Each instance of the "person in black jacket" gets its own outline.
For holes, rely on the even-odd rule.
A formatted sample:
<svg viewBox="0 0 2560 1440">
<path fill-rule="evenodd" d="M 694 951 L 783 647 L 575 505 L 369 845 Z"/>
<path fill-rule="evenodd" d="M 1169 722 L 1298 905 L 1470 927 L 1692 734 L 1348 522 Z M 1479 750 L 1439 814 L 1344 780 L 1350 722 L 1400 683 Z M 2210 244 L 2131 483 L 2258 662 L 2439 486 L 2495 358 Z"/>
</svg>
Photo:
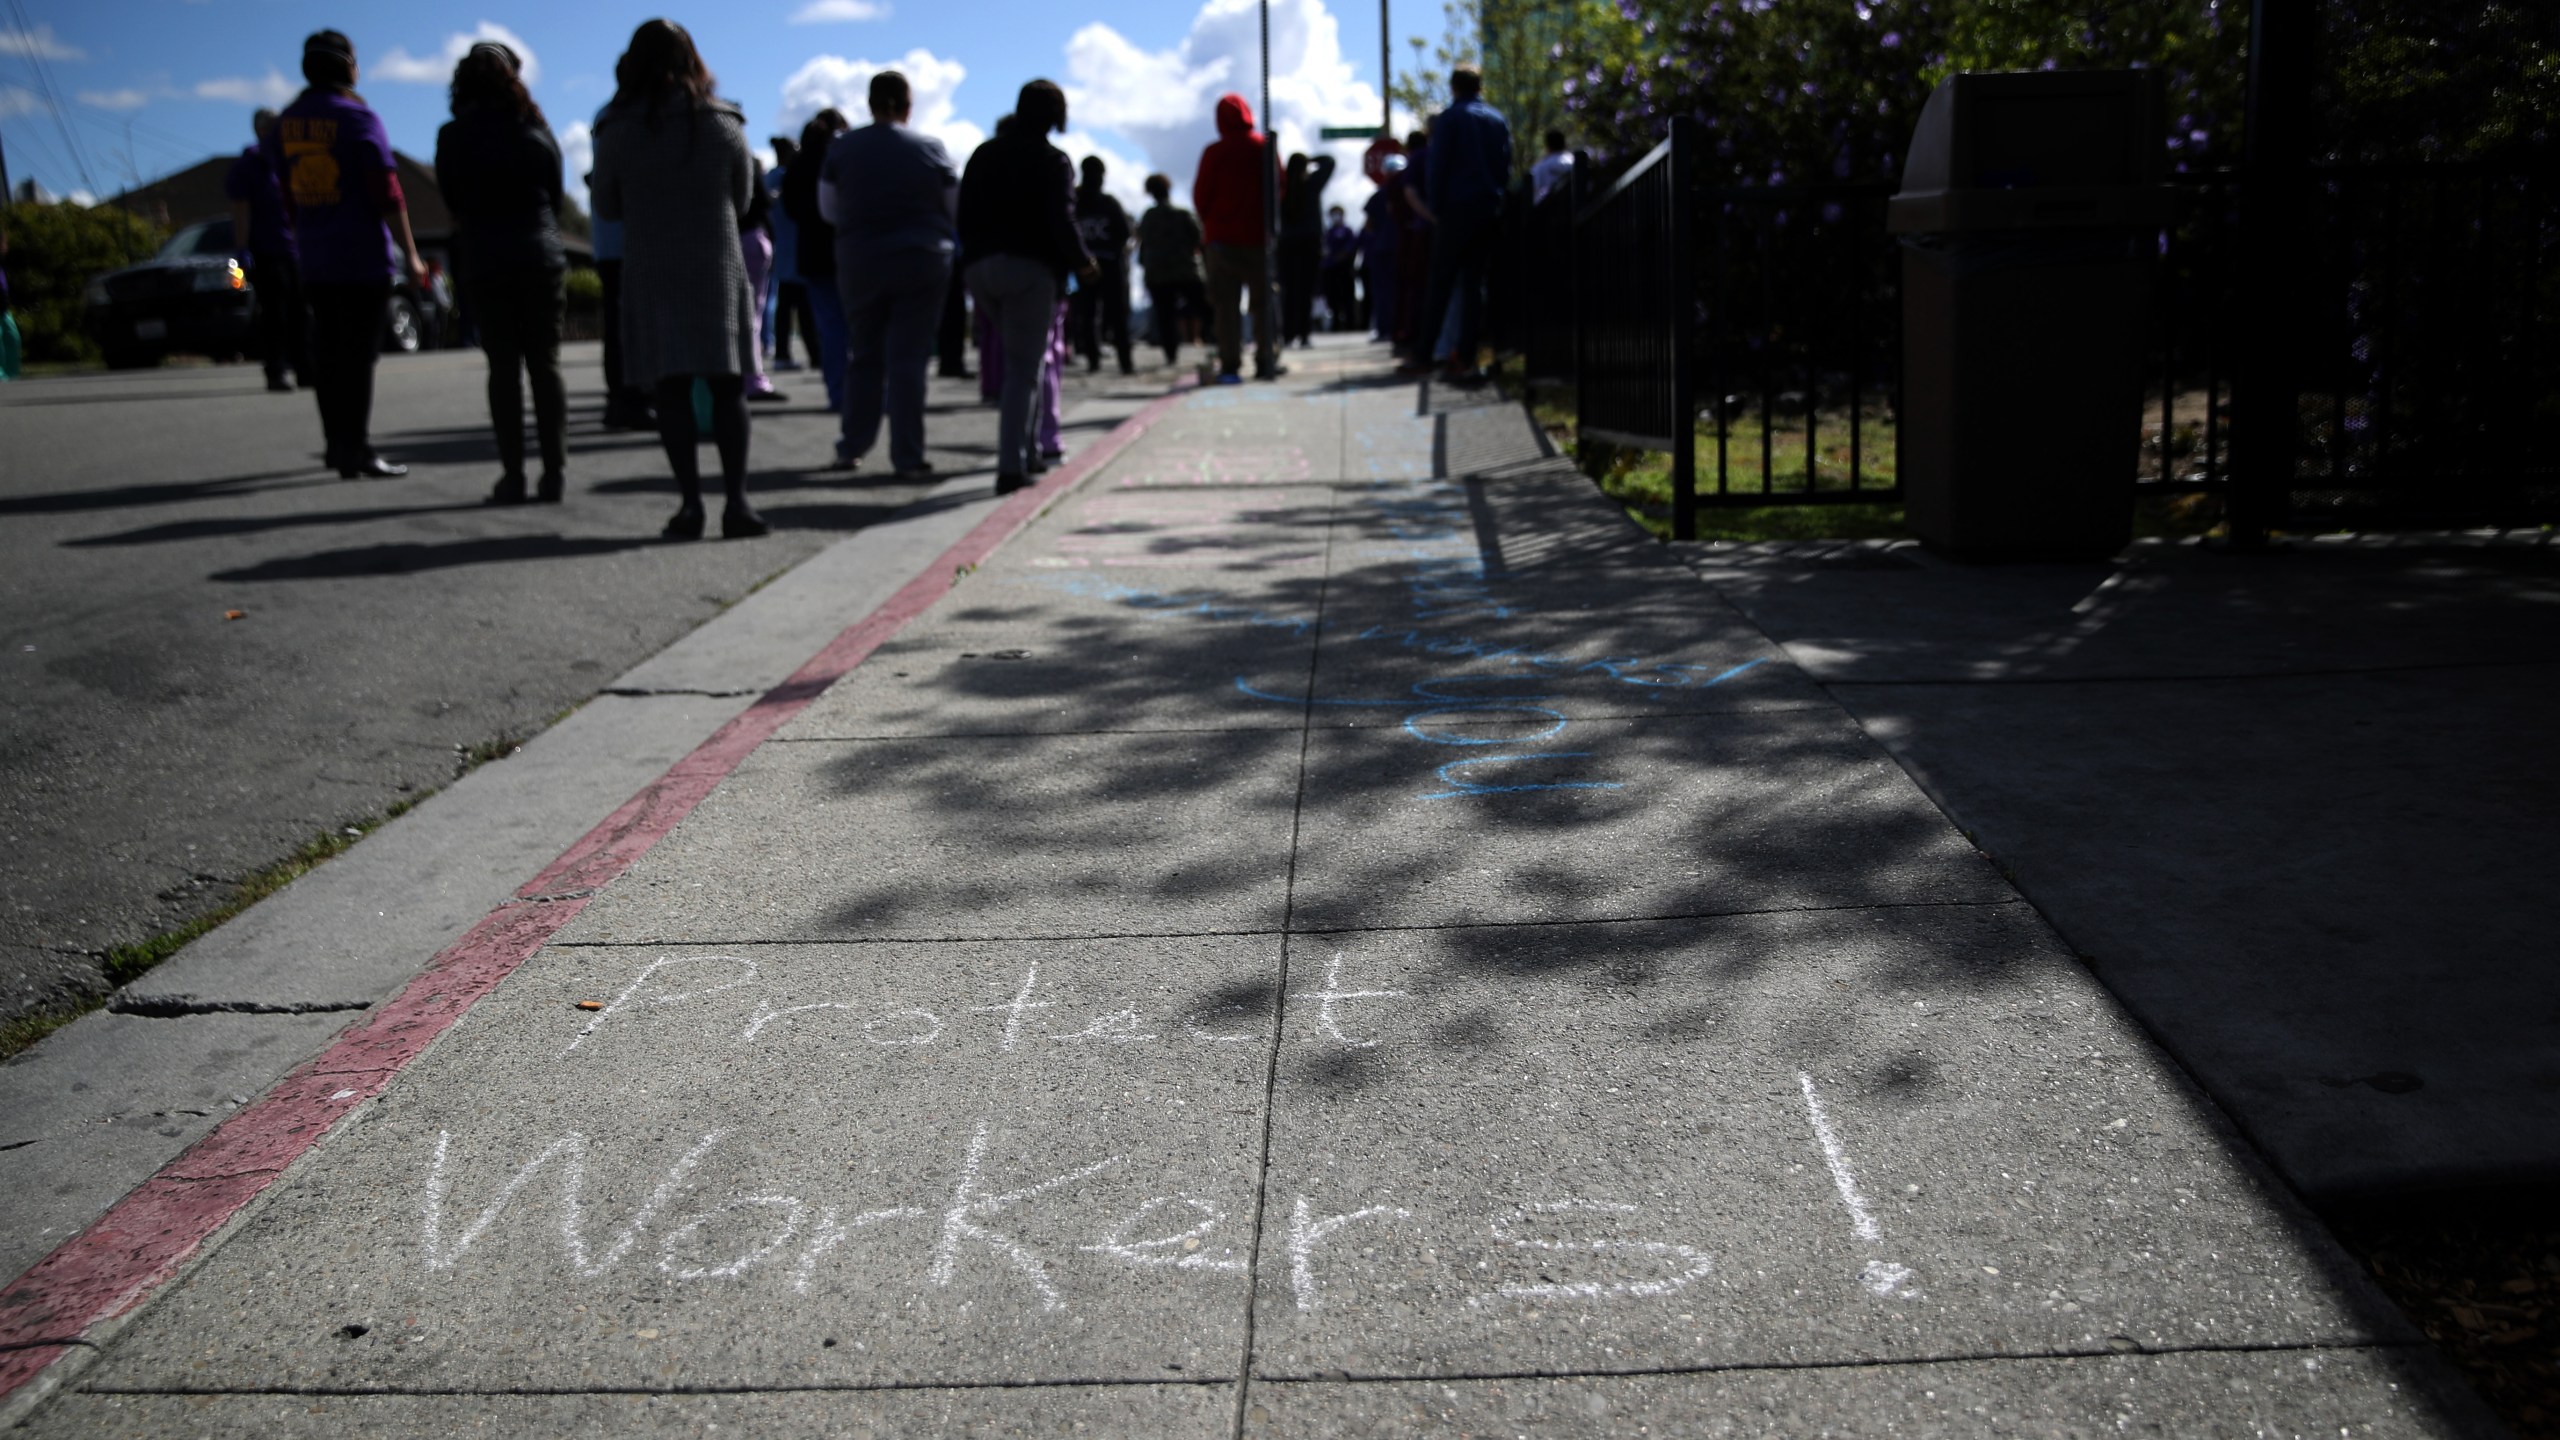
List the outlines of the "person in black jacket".
<svg viewBox="0 0 2560 1440">
<path fill-rule="evenodd" d="M 1290 155 L 1281 194 L 1278 272 L 1281 293 L 1282 343 L 1310 346 L 1324 232 L 1322 193 L 1337 167 L 1332 156 L 1309 157 L 1301 153 Z"/>
<path fill-rule="evenodd" d="M 1133 373 L 1130 292 L 1127 261 L 1134 227 L 1123 205 L 1102 189 L 1106 163 L 1098 156 L 1087 156 L 1081 163 L 1081 181 L 1074 200 L 1082 244 L 1098 268 L 1098 278 L 1072 295 L 1071 327 L 1076 350 L 1087 358 L 1091 371 L 1100 371 L 1105 344 L 1116 351 L 1121 375 Z"/>
<path fill-rule="evenodd" d="M 973 152 L 962 177 L 957 221 L 969 290 L 1001 340 L 1003 386 L 1000 404 L 998 494 L 1012 493 L 1028 484 L 1032 422 L 1058 300 L 1071 273 L 1091 283 L 1097 270 L 1081 241 L 1075 219 L 1074 170 L 1066 155 L 1047 140 L 1049 133 L 1067 129 L 1067 99 L 1056 83 L 1040 78 L 1022 86 L 1011 125 Z"/>
<path fill-rule="evenodd" d="M 558 361 L 565 302 L 566 258 L 557 221 L 563 201 L 562 159 L 556 139 L 519 78 L 520 62 L 508 46 L 486 41 L 473 47 L 458 64 L 449 91 L 454 118 L 439 131 L 435 157 L 439 188 L 457 223 L 455 271 L 474 314 L 488 364 L 487 397 L 503 471 L 487 503 L 506 506 L 526 502 L 524 415 L 519 367 L 530 377 L 542 465 L 537 494 L 542 503 L 559 503 L 565 487 L 565 394 Z"/>
<path fill-rule="evenodd" d="M 822 214 L 818 193 L 822 160 L 836 136 L 851 127 L 842 112 L 831 108 L 821 111 L 803 126 L 798 148 L 799 160 L 785 169 L 781 203 L 795 230 L 795 261 L 818 342 L 818 358 L 830 413 L 841 413 L 847 354 L 846 319 L 838 286 L 835 229 Z M 834 468 L 851 469 L 852 465 L 840 456 Z"/>
</svg>

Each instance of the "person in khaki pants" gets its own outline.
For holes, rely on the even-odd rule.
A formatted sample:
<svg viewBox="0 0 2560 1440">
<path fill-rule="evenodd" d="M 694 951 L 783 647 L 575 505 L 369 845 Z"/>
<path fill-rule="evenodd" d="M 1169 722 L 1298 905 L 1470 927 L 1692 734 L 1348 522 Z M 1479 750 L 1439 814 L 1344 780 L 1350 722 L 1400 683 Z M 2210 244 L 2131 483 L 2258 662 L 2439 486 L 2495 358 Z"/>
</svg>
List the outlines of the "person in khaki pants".
<svg viewBox="0 0 2560 1440">
<path fill-rule="evenodd" d="M 1252 111 L 1242 96 L 1229 92 L 1216 102 L 1216 119 L 1221 138 L 1205 148 L 1193 192 L 1203 231 L 1205 268 L 1219 351 L 1219 384 L 1240 383 L 1242 310 L 1239 289 L 1248 288 L 1256 346 L 1256 379 L 1272 379 L 1284 372 L 1276 357 L 1277 334 L 1269 308 L 1265 279 L 1267 228 L 1263 205 L 1264 170 L 1268 163 L 1268 140 L 1255 129 Z"/>
</svg>

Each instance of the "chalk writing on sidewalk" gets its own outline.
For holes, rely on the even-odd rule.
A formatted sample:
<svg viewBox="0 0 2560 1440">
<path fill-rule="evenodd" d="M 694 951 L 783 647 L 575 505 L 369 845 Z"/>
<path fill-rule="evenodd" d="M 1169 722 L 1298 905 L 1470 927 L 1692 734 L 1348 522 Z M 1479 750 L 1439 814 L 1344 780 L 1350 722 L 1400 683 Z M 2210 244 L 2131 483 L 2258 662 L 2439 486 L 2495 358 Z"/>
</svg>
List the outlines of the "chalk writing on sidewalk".
<svg viewBox="0 0 2560 1440">
<path fill-rule="evenodd" d="M 726 1131 L 707 1132 L 661 1173 L 657 1183 L 600 1248 L 591 1243 L 585 1193 L 593 1147 L 582 1133 L 554 1138 L 518 1167 L 456 1235 L 446 1226 L 457 1170 L 452 1131 L 439 1132 L 428 1166 L 423 1208 L 423 1270 L 451 1273 L 473 1252 L 499 1268 L 527 1264 L 525 1232 L 498 1228 L 537 1180 L 551 1177 L 555 1241 L 579 1277 L 601 1279 L 631 1260 L 678 1284 L 752 1283 L 760 1273 L 797 1295 L 811 1293 L 827 1264 L 857 1264 L 869 1281 L 950 1290 L 975 1262 L 1011 1278 L 1037 1312 L 1069 1310 L 1068 1273 L 1088 1303 L 1108 1293 L 1110 1275 L 1152 1271 L 1238 1277 L 1252 1268 L 1226 1228 L 1232 1208 L 1190 1186 L 1127 1205 L 1127 1184 L 1149 1168 L 1129 1154 L 1111 1154 L 1018 1184 L 992 1181 L 994 1120 L 982 1115 L 973 1122 L 945 1197 L 938 1205 L 896 1204 L 849 1210 L 730 1175 L 727 1196 L 705 1194 L 704 1162 L 726 1138 Z M 1479 1234 L 1521 1259 L 1516 1280 L 1488 1261 L 1452 1275 L 1456 1290 L 1492 1282 L 1465 1297 L 1473 1307 L 1516 1302 L 1638 1302 L 1672 1296 L 1713 1272 L 1713 1261 L 1695 1244 L 1645 1233 L 1634 1202 L 1583 1197 L 1519 1200 L 1488 1217 L 1434 1215 L 1376 1196 L 1328 1214 L 1307 1194 L 1295 1193 L 1285 1229 L 1269 1237 L 1295 1310 L 1315 1312 L 1335 1285 L 1356 1285 L 1381 1265 L 1407 1271 L 1418 1262 L 1458 1265 L 1483 1252 Z M 853 1258 L 848 1248 L 856 1236 L 875 1231 L 882 1237 Z"/>
<path fill-rule="evenodd" d="M 1663 1296 L 1676 1292 L 1709 1274 L 1713 1266 L 1705 1254 L 1687 1245 L 1670 1242 L 1609 1237 L 1558 1240 L 1518 1234 L 1518 1227 L 1578 1214 L 1612 1216 L 1637 1214 L 1640 1208 L 1628 1203 L 1570 1199 L 1520 1204 L 1512 1216 L 1497 1220 L 1489 1227 L 1494 1239 L 1511 1248 L 1541 1254 L 1628 1254 L 1669 1263 L 1668 1272 L 1640 1279 L 1517 1282 L 1498 1285 L 1493 1292 L 1470 1297 L 1469 1304 L 1480 1305 L 1497 1299 L 1538 1300 Z"/>
<path fill-rule="evenodd" d="M 1870 1246 L 1882 1246 L 1884 1237 L 1867 1199 L 1858 1188 L 1849 1157 L 1834 1128 L 1810 1073 L 1799 1072 L 1798 1079 L 1810 1125 L 1841 1202 L 1850 1216 L 1852 1229 L 1858 1239 Z M 1878 1258 L 1868 1261 L 1861 1275 L 1861 1284 L 1879 1296 L 1907 1299 L 1921 1298 L 1920 1292 L 1907 1286 L 1914 1272 L 1907 1267 Z"/>
<path fill-rule="evenodd" d="M 858 1035 L 867 1045 L 889 1049 L 927 1047 L 977 1038 L 1006 1053 L 1044 1045 L 1118 1045 L 1189 1042 L 1217 1045 L 1253 1042 L 1267 1033 L 1251 1027 L 1255 1012 L 1234 1002 L 1201 1009 L 1172 1005 L 1148 1007 L 1105 1000 L 1089 1010 L 1045 997 L 1039 962 L 1028 964 L 1007 998 L 959 1007 L 948 1014 L 1002 1017 L 991 1033 L 984 1028 L 955 1031 L 941 1012 L 900 999 L 869 1001 L 822 999 L 776 1005 L 756 963 L 733 956 L 656 957 L 643 964 L 615 1002 L 625 1010 L 718 1003 L 721 1012 L 707 1019 L 714 1034 L 732 1028 L 741 1047 Z M 1344 1029 L 1355 1001 L 1364 1017 L 1375 1019 L 1380 1002 L 1410 998 L 1404 989 L 1345 989 L 1342 953 L 1328 961 L 1322 988 L 1294 991 L 1288 998 L 1306 1009 L 1314 1043 L 1359 1049 L 1376 1048 L 1380 1040 Z M 679 977 L 659 984 L 690 985 L 695 960 L 730 966 L 732 977 L 717 985 L 654 991 L 643 988 L 662 975 Z M 592 1018 L 570 1049 L 597 1033 Z"/>
</svg>

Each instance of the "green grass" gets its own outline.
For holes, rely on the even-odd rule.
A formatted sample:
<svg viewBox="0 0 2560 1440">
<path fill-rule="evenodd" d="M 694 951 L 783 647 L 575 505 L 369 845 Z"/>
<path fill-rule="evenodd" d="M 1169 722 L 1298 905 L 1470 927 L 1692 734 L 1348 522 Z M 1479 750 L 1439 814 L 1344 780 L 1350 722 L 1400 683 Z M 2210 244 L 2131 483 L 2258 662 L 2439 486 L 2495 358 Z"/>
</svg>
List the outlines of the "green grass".
<svg viewBox="0 0 2560 1440">
<path fill-rule="evenodd" d="M 1711 421 L 1698 425 L 1698 538 L 1703 541 L 1740 542 L 1905 538 L 1904 509 L 1898 501 L 1823 501 L 1762 505 L 1716 503 L 1717 438 Z M 1779 492 L 1838 492 L 1850 489 L 1850 416 L 1845 409 L 1820 411 L 1810 453 L 1802 416 L 1774 419 L 1765 436 L 1756 411 L 1734 419 L 1723 440 L 1727 492 L 1759 492 L 1765 475 Z M 1550 386 L 1526 391 L 1513 374 L 1499 377 L 1504 394 L 1526 401 L 1534 419 L 1634 521 L 1659 538 L 1671 537 L 1671 458 L 1664 452 L 1629 449 L 1578 439 L 1570 389 Z M 2219 497 L 2190 492 L 2136 500 L 2133 529 L 2138 538 L 2187 537 L 2219 533 L 2222 518 Z M 1896 480 L 1896 434 L 1892 421 L 1872 413 L 1860 416 L 1856 472 L 1861 489 L 1890 487 Z M 2182 458 L 2194 451 L 2201 427 L 2182 422 L 2172 434 L 2173 457 Z"/>
<path fill-rule="evenodd" d="M 127 985 L 200 938 L 354 845 L 357 841 L 435 794 L 432 789 L 396 800 L 382 811 L 323 831 L 300 844 L 284 858 L 247 876 L 232 887 L 221 903 L 171 929 L 127 945 L 111 948 L 98 957 L 102 973 L 113 988 Z M 0 1022 L 0 1061 L 18 1054 L 70 1022 L 105 1005 L 112 996 L 100 995 L 37 1010 Z M 509 733 L 476 744 L 455 746 L 456 780 L 481 766 L 517 754 L 524 741 Z M 552 716 L 542 728 L 556 725 L 578 709 L 573 705 Z"/>
<path fill-rule="evenodd" d="M 1897 538 L 1904 534 L 1902 506 L 1896 501 L 1835 501 L 1755 505 L 1716 501 L 1718 441 L 1711 422 L 1697 427 L 1699 539 L 1726 541 Z M 1851 489 L 1851 432 L 1847 412 L 1822 414 L 1810 448 L 1801 422 L 1763 430 L 1756 415 L 1732 421 L 1723 440 L 1725 490 L 1734 494 L 1754 494 L 1766 488 L 1781 492 L 1844 492 Z M 1659 537 L 1669 537 L 1673 502 L 1670 455 L 1585 442 L 1577 448 L 1584 470 L 1640 524 Z M 1894 484 L 1894 426 L 1878 416 L 1865 416 L 1857 427 L 1859 488 L 1888 489 Z"/>
<path fill-rule="evenodd" d="M 100 956 L 101 971 L 112 986 L 120 988 L 153 969 L 192 942 L 354 845 L 360 838 L 413 807 L 422 796 L 396 802 L 384 811 L 320 833 L 298 846 L 284 859 L 251 874 L 234 885 L 221 903 L 175 927 L 135 943 L 113 947 Z M 105 1005 L 111 996 L 99 995 L 25 1014 L 0 1023 L 0 1060 L 17 1054 L 73 1020 Z"/>
</svg>

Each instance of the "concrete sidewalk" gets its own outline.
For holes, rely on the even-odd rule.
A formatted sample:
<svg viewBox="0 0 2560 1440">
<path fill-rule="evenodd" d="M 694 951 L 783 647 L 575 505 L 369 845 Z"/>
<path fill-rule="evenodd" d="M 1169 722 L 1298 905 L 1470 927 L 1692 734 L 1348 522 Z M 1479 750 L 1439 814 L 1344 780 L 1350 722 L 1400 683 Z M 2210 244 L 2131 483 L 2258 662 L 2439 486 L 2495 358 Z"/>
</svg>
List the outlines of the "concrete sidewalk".
<svg viewBox="0 0 2560 1440">
<path fill-rule="evenodd" d="M 2549 719 L 2560 699 L 2560 553 L 2545 534 L 2302 538 L 2257 556 L 2145 541 L 2106 564 L 1955 566 L 1901 542 L 1695 547 L 1686 557 L 1884 743 L 2090 962 L 2102 980 L 2236 1118 L 2295 1188 L 2320 1204 L 2383 1192 L 2550 1181 L 2560 1170 L 2560 972 L 2531 958 L 2549 948 L 2540 905 L 2560 827 Z"/>
<path fill-rule="evenodd" d="M 254 1202 L 179 1281 L 69 1362 L 34 1434 L 649 1433 L 1304 1435 L 1436 1433 L 2424 1435 L 2492 1432 L 2474 1403 L 1992 866 L 1780 648 L 1558 465 L 1513 408 L 1431 412 L 1366 359 L 1332 355 L 1284 384 L 1194 394 L 807 709 L 425 1054 Z"/>
</svg>

